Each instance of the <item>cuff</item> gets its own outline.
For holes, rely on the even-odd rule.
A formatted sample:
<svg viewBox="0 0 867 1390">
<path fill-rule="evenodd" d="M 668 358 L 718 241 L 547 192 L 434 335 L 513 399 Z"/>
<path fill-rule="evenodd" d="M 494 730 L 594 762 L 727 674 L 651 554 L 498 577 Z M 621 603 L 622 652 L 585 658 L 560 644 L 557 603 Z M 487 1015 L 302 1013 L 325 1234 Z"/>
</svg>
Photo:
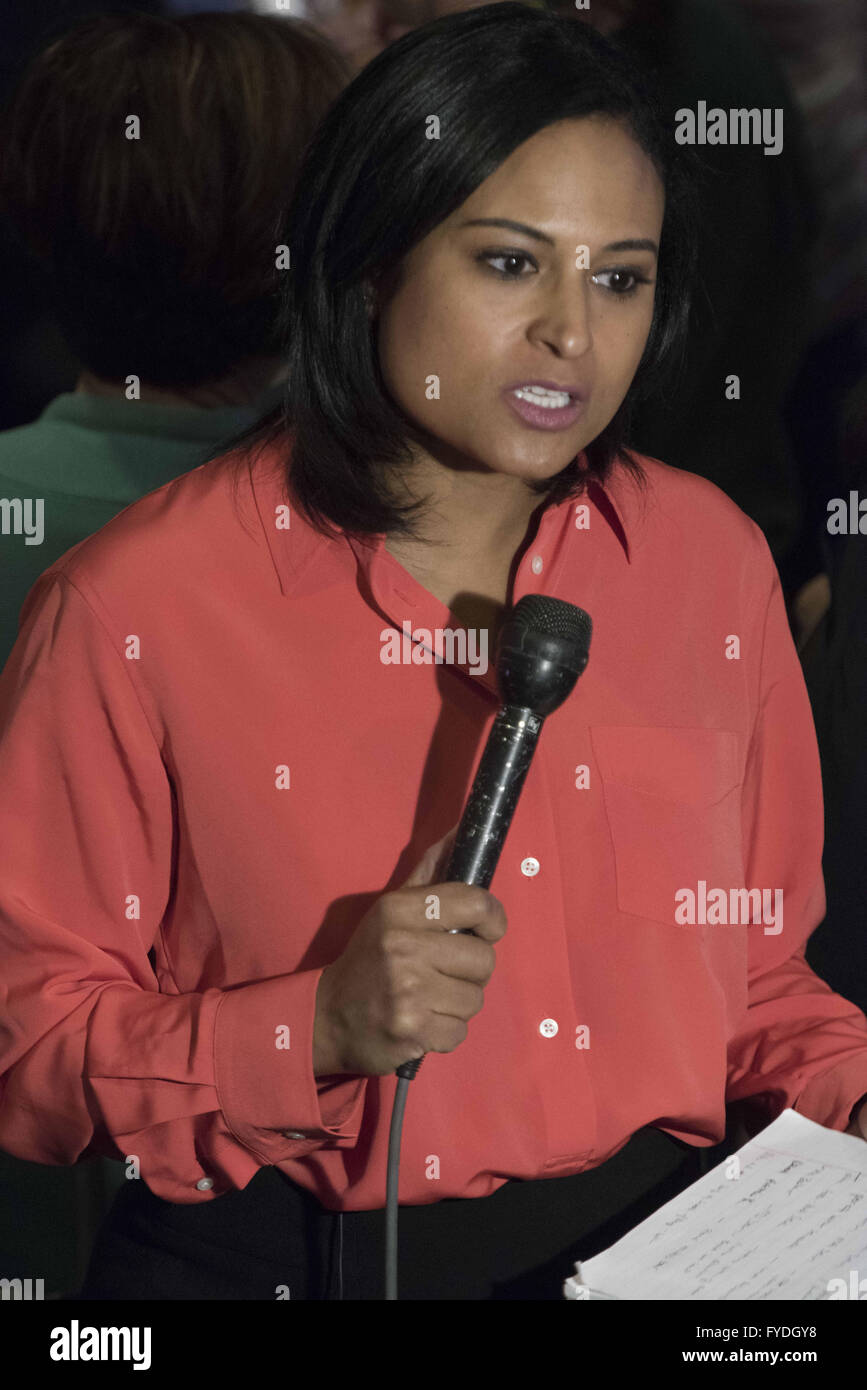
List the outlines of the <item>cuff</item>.
<svg viewBox="0 0 867 1390">
<path fill-rule="evenodd" d="M 845 1131 L 851 1121 L 851 1111 L 867 1094 L 867 1052 L 862 1052 L 818 1077 L 813 1078 L 799 1094 L 792 1106 L 797 1112 L 829 1128 Z"/>
<path fill-rule="evenodd" d="M 230 1130 L 240 1142 L 269 1165 L 301 1156 L 319 1147 L 353 1148 L 358 1140 L 368 1077 L 352 1075 L 317 1080 L 313 1072 L 313 1032 L 318 984 L 325 967 L 276 977 L 223 991 L 214 1022 L 214 1074 L 218 1100 Z"/>
</svg>

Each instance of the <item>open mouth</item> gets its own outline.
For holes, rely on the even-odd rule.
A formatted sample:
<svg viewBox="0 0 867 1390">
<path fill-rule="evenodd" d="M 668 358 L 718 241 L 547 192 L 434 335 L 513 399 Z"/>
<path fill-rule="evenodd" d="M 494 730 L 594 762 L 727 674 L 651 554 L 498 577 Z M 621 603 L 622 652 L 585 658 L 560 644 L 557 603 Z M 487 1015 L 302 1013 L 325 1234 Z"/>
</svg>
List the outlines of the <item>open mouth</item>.
<svg viewBox="0 0 867 1390">
<path fill-rule="evenodd" d="M 507 389 L 502 393 L 509 406 L 524 423 L 532 428 L 557 430 L 568 428 L 579 419 L 585 408 L 585 402 L 569 392 L 533 386 Z"/>
<path fill-rule="evenodd" d="M 563 408 L 571 403 L 575 398 L 567 391 L 558 391 L 536 386 L 532 387 L 515 388 L 512 393 L 519 399 L 526 400 L 539 405 L 543 408 L 550 409 Z"/>
</svg>

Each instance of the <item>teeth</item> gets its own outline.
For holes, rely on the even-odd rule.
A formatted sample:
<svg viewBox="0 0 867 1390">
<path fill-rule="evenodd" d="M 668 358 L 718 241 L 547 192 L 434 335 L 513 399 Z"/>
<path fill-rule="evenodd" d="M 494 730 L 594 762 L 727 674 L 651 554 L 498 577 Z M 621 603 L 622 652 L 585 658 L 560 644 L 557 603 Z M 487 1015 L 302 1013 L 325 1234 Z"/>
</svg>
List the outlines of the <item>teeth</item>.
<svg viewBox="0 0 867 1390">
<path fill-rule="evenodd" d="M 512 392 L 516 397 L 529 401 L 544 408 L 562 408 L 570 403 L 570 397 L 568 392 L 553 391 L 546 388 L 530 386 L 518 388 Z"/>
</svg>

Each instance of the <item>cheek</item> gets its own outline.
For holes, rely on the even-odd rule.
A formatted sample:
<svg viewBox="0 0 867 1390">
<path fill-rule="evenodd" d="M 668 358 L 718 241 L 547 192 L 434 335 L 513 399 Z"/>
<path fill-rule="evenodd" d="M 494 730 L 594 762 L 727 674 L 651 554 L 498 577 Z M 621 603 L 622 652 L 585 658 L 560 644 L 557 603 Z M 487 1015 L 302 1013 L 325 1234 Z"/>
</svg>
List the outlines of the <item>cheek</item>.
<svg viewBox="0 0 867 1390">
<path fill-rule="evenodd" d="M 441 355 L 442 316 L 434 299 L 417 285 L 412 293 L 404 292 L 386 308 L 380 318 L 378 343 L 381 365 L 387 383 L 394 386 L 404 396 L 415 400 L 424 399 L 425 378 L 438 370 L 436 363 Z"/>
<path fill-rule="evenodd" d="M 475 305 L 470 296 L 449 294 L 438 283 L 427 293 L 420 287 L 411 295 L 392 302 L 380 320 L 378 346 L 383 374 L 387 385 L 416 414 L 428 420 L 444 413 L 444 403 L 453 402 L 471 386 L 473 376 L 490 357 L 497 339 L 491 319 Z M 431 400 L 428 395 L 431 377 L 439 378 L 440 400 Z"/>
<path fill-rule="evenodd" d="M 497 318 L 484 300 L 474 295 L 472 287 L 447 286 L 439 282 L 419 306 L 410 326 L 420 339 L 416 351 L 424 354 L 429 370 L 462 378 L 468 365 L 475 364 L 477 370 L 485 361 L 497 339 Z"/>
</svg>

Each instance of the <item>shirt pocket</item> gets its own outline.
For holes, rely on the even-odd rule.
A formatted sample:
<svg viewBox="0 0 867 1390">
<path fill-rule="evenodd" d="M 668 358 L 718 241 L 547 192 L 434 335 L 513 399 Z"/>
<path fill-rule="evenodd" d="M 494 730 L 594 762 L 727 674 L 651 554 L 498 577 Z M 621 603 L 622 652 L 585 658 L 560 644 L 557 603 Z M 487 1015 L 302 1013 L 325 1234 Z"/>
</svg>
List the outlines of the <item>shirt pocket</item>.
<svg viewBox="0 0 867 1390">
<path fill-rule="evenodd" d="M 700 879 L 710 889 L 744 887 L 738 735 L 733 731 L 703 728 L 591 725 L 591 742 L 601 778 L 605 808 L 615 855 L 617 903 L 620 911 L 678 928 L 676 892 L 686 887 L 698 895 Z"/>
</svg>

